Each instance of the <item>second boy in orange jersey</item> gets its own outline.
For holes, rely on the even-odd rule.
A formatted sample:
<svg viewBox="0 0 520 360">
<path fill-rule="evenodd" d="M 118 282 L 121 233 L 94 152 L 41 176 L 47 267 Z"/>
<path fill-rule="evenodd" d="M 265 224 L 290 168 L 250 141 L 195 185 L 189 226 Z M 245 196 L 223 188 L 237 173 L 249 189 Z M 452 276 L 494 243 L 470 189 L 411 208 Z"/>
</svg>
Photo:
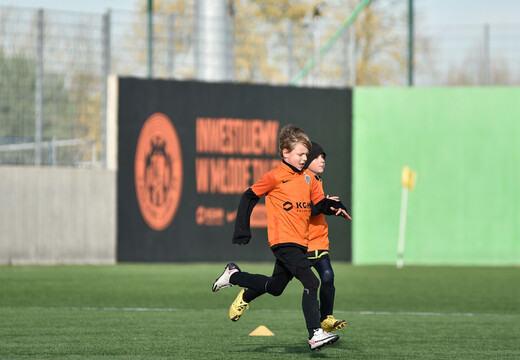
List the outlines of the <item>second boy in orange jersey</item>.
<svg viewBox="0 0 520 360">
<path fill-rule="evenodd" d="M 304 168 L 311 145 L 309 138 L 304 131 L 293 125 L 288 125 L 281 130 L 279 137 L 279 145 L 282 162 L 279 167 L 270 171 L 243 194 L 238 207 L 233 240 L 235 244 L 247 244 L 251 238 L 250 225 L 250 217 L 253 209 L 261 196 L 265 195 L 268 220 L 268 234 L 269 244 L 276 259 L 272 276 L 268 277 L 264 275 L 242 272 L 236 264 L 229 263 L 220 277 L 215 280 L 212 290 L 217 291 L 222 288 L 238 285 L 247 289 L 242 292 L 245 305 L 250 301 L 266 292 L 275 296 L 280 296 L 291 279 L 295 277 L 301 282 L 304 288 L 302 296 L 302 307 L 309 335 L 308 343 L 312 351 L 339 340 L 339 335 L 324 332 L 321 328 L 319 303 L 317 297 L 319 282 L 311 268 L 312 263 L 306 256 L 309 234 L 309 225 L 311 210 L 311 202 L 315 204 L 319 212 L 349 218 L 346 209 L 341 202 L 326 198 L 319 183 L 311 173 L 307 173 Z"/>
<path fill-rule="evenodd" d="M 322 329 L 327 332 L 340 329 L 347 325 L 347 321 L 336 319 L 333 315 L 334 300 L 335 296 L 334 273 L 330 262 L 329 249 L 328 225 L 325 219 L 325 216 L 312 206 L 310 223 L 309 228 L 309 243 L 307 251 L 307 258 L 312 262 L 313 266 L 319 274 L 321 282 L 319 293 L 320 307 L 320 319 Z M 320 176 L 325 171 L 325 161 L 326 153 L 319 144 L 312 142 L 312 147 L 304 167 L 315 174 L 316 179 L 322 187 L 322 180 Z M 336 196 L 330 199 L 339 200 Z"/>
</svg>

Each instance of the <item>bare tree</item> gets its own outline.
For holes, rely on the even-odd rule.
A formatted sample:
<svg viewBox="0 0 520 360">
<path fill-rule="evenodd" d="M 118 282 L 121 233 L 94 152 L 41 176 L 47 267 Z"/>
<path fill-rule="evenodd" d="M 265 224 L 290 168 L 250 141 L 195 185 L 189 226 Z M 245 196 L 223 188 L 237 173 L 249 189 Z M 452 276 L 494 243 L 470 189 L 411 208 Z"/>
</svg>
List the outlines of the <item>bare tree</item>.
<svg viewBox="0 0 520 360">
<path fill-rule="evenodd" d="M 469 49 L 464 57 L 457 63 L 452 63 L 447 70 L 444 80 L 444 84 L 450 86 L 508 85 L 519 84 L 519 79 L 515 79 L 511 73 L 508 62 L 503 57 L 494 57 L 486 61 L 485 57 L 487 56 L 482 50 L 481 45 L 477 44 Z M 486 78 L 489 78 L 487 85 Z"/>
<path fill-rule="evenodd" d="M 302 69 L 331 38 L 359 5 L 357 0 L 342 1 L 338 0 L 320 1 L 310 0 L 228 0 L 228 5 L 233 8 L 234 20 L 234 49 L 235 79 L 244 82 L 288 83 L 294 75 Z M 399 0 L 373 0 L 364 9 L 353 24 L 355 31 L 354 41 L 355 45 L 354 59 L 347 59 L 344 45 L 340 40 L 333 43 L 326 55 L 316 63 L 306 79 L 307 84 L 334 83 L 343 76 L 346 61 L 355 61 L 357 85 L 392 85 L 405 84 L 407 39 L 406 32 L 406 4 Z M 175 54 L 184 53 L 190 50 L 185 47 L 197 39 L 183 40 L 190 36 L 187 31 L 193 23 L 193 1 L 181 0 L 155 0 L 154 5 L 154 13 L 163 16 L 173 13 L 176 18 L 182 18 L 185 23 L 182 27 L 176 23 L 174 28 L 178 33 L 184 31 L 176 41 Z M 132 37 L 135 47 L 136 41 L 145 41 L 144 28 L 141 24 L 133 29 L 137 35 Z M 158 22 L 154 27 L 154 39 L 164 38 L 165 27 Z M 416 49 L 421 52 L 427 52 L 428 46 L 420 39 L 416 43 Z M 147 0 L 140 0 L 137 4 L 142 15 L 146 10 Z M 138 46 L 141 50 L 137 52 L 141 61 L 145 62 L 145 46 Z M 165 47 L 157 42 L 153 47 L 157 52 Z M 315 81 L 308 81 L 312 76 Z"/>
</svg>

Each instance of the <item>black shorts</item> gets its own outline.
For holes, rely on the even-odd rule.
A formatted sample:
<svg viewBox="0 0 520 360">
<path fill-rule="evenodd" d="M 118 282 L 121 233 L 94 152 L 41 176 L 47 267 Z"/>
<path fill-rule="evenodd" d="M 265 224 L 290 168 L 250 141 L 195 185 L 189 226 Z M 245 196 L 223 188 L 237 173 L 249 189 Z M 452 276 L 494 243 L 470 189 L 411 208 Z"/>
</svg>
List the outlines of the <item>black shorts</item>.
<svg viewBox="0 0 520 360">
<path fill-rule="evenodd" d="M 295 244 L 296 245 L 286 245 L 277 247 L 272 250 L 276 258 L 272 276 L 271 277 L 265 287 L 265 291 L 275 296 L 282 294 L 288 283 L 295 277 L 301 282 L 305 289 L 318 289 L 319 285 L 319 281 L 312 270 L 312 263 L 306 256 L 306 249 Z"/>
<path fill-rule="evenodd" d="M 283 265 L 286 269 L 290 271 L 293 276 L 296 274 L 296 268 L 308 268 L 312 266 L 312 262 L 307 258 L 305 249 L 296 245 L 289 245 L 285 246 L 279 246 L 272 250 L 274 255 L 277 260 L 277 265 Z"/>
</svg>

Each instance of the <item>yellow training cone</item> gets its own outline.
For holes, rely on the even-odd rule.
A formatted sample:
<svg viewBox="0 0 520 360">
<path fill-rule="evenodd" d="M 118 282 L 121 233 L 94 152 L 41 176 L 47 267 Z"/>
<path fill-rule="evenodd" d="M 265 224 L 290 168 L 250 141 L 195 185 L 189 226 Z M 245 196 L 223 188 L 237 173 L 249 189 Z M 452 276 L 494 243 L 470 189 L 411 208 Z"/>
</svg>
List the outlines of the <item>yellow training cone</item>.
<svg viewBox="0 0 520 360">
<path fill-rule="evenodd" d="M 258 327 L 253 331 L 248 335 L 250 336 L 274 336 L 274 333 L 273 333 L 265 326 L 262 325 Z"/>
</svg>

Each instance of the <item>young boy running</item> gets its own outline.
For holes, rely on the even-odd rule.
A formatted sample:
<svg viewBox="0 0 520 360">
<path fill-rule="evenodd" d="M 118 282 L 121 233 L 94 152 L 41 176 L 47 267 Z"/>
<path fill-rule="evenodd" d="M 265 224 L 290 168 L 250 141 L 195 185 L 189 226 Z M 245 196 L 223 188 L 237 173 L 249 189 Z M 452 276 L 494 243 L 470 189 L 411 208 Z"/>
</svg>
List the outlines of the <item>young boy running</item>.
<svg viewBox="0 0 520 360">
<path fill-rule="evenodd" d="M 348 323 L 344 320 L 336 319 L 333 315 L 333 309 L 335 293 L 334 280 L 334 274 L 332 269 L 328 252 L 329 248 L 328 225 L 323 214 L 318 211 L 312 203 L 311 206 L 311 216 L 309 226 L 309 240 L 307 252 L 307 257 L 320 276 L 321 284 L 319 291 L 320 315 L 321 326 L 324 331 L 329 332 L 343 328 Z M 323 173 L 325 168 L 325 160 L 326 154 L 321 146 L 315 142 L 311 142 L 312 146 L 303 169 L 311 170 L 323 191 L 322 179 L 319 175 Z M 248 307 L 250 302 L 265 292 L 260 292 L 249 290 L 242 290 L 230 307 L 229 312 L 230 319 L 233 321 L 238 321 L 243 313 Z M 339 200 L 339 197 L 329 197 L 329 199 L 335 200 Z M 346 217 L 351 220 L 350 216 Z"/>
<path fill-rule="evenodd" d="M 215 280 L 212 290 L 217 291 L 222 288 L 238 285 L 246 288 L 253 298 L 266 292 L 275 296 L 280 296 L 290 280 L 295 277 L 301 282 L 304 288 L 302 296 L 302 307 L 309 335 L 308 343 L 312 351 L 339 340 L 339 335 L 324 332 L 320 325 L 319 304 L 317 298 L 319 283 L 311 268 L 312 264 L 306 257 L 310 215 L 310 202 L 314 203 L 319 212 L 327 214 L 348 217 L 345 207 L 340 202 L 325 198 L 321 187 L 314 176 L 303 170 L 311 145 L 310 140 L 304 131 L 293 125 L 283 127 L 279 136 L 279 146 L 282 162 L 278 168 L 270 171 L 242 195 L 238 206 L 233 243 L 238 244 L 247 244 L 251 238 L 250 225 L 250 214 L 261 196 L 265 195 L 268 220 L 268 234 L 269 244 L 276 259 L 272 276 L 268 277 L 264 275 L 242 272 L 236 264 L 229 262 L 222 275 Z M 247 302 L 253 300 L 245 298 Z"/>
<path fill-rule="evenodd" d="M 329 254 L 329 248 L 328 225 L 325 219 L 325 216 L 317 211 L 312 206 L 309 230 L 309 243 L 307 251 L 307 258 L 311 261 L 313 266 L 317 271 L 320 277 L 321 283 L 319 292 L 320 306 L 320 319 L 322 329 L 327 332 L 340 329 L 347 325 L 347 321 L 337 319 L 332 315 L 335 295 L 334 274 L 330 261 Z M 322 180 L 320 176 L 324 171 L 326 154 L 323 149 L 319 144 L 312 142 L 312 147 L 308 157 L 304 168 L 313 172 L 323 190 Z M 331 199 L 339 200 L 339 197 L 328 197 Z"/>
</svg>

